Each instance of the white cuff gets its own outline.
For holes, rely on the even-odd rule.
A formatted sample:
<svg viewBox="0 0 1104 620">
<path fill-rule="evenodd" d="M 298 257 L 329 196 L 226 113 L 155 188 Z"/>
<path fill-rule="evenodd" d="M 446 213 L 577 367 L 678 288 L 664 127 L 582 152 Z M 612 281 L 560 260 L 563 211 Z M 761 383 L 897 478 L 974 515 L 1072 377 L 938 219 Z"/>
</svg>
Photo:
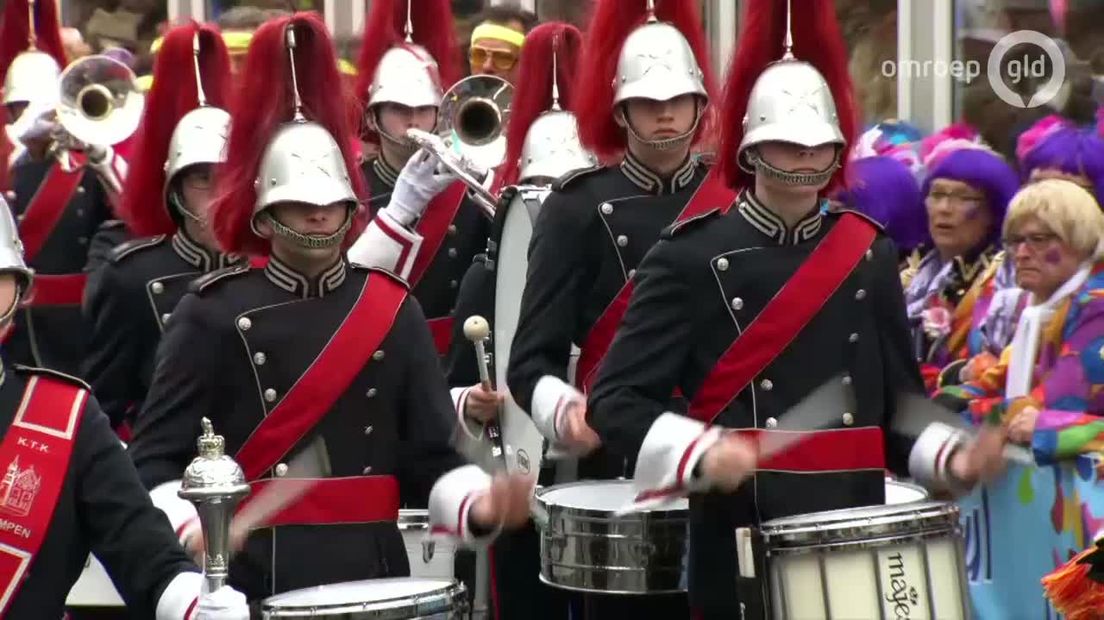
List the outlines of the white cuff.
<svg viewBox="0 0 1104 620">
<path fill-rule="evenodd" d="M 454 408 L 457 413 L 459 423 L 458 426 L 464 434 L 473 441 L 481 441 L 484 437 L 485 426 L 467 417 L 464 412 L 468 395 L 474 386 L 464 387 L 451 388 L 450 393 L 453 400 Z"/>
<path fill-rule="evenodd" d="M 668 412 L 661 415 L 651 426 L 638 454 L 633 486 L 637 494 L 636 503 L 640 505 L 660 504 L 708 487 L 708 481 L 694 479 L 694 471 L 704 454 L 720 439 L 722 430 L 718 427 L 708 427 L 702 423 L 682 415 Z"/>
<path fill-rule="evenodd" d="M 530 414 L 539 432 L 550 441 L 554 443 L 559 441 L 559 419 L 567 405 L 573 402 L 585 402 L 585 398 L 582 393 L 573 386 L 552 375 L 545 375 L 539 379 L 533 392 Z"/>
<path fill-rule="evenodd" d="M 920 484 L 931 489 L 944 490 L 961 493 L 969 490 L 965 484 L 950 475 L 948 468 L 951 457 L 957 449 L 965 445 L 968 440 L 967 434 L 962 430 L 940 422 L 935 422 L 928 425 L 916 440 L 909 455 L 908 464 L 910 475 Z"/>
<path fill-rule="evenodd" d="M 195 506 L 189 501 L 179 497 L 178 493 L 182 481 L 177 480 L 161 484 L 150 491 L 150 497 L 154 505 L 165 513 L 169 520 L 171 526 L 176 532 L 179 539 L 183 542 L 187 539 L 187 535 L 199 527 L 198 515 Z"/>
<path fill-rule="evenodd" d="M 429 517 L 431 534 L 440 535 L 458 539 L 469 544 L 487 544 L 497 536 L 500 527 L 487 536 L 477 537 L 471 532 L 469 520 L 470 510 L 476 499 L 490 490 L 492 478 L 477 465 L 465 465 L 452 470 L 439 478 L 432 488 L 429 499 Z"/>
<path fill-rule="evenodd" d="M 158 601 L 156 609 L 156 620 L 188 620 L 190 611 L 194 609 L 202 592 L 204 580 L 203 575 L 197 572 L 184 572 L 175 576 L 164 589 Z"/>
<path fill-rule="evenodd" d="M 401 225 L 383 209 L 369 222 L 365 230 L 349 249 L 347 253 L 349 261 L 366 266 L 386 269 L 395 273 L 404 279 L 408 279 L 423 240 L 420 234 Z"/>
</svg>

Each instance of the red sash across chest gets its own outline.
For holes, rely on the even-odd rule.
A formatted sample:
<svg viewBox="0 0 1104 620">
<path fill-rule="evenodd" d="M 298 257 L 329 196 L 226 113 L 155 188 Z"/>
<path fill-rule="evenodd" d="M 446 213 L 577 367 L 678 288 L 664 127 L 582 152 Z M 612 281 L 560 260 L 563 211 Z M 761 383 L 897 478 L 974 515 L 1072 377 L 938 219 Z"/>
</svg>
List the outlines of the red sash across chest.
<svg viewBox="0 0 1104 620">
<path fill-rule="evenodd" d="M 15 417 L 0 445 L 0 466 L 5 469 L 0 483 L 0 618 L 4 615 L 17 594 L 30 566 L 44 541 L 55 511 L 68 469 L 78 428 L 88 393 L 78 386 L 45 376 L 31 376 Z"/>
<path fill-rule="evenodd" d="M 84 165 L 74 165 L 72 172 L 66 172 L 59 163 L 54 163 L 32 198 L 18 225 L 20 238 L 24 246 L 25 261 L 29 264 L 33 262 L 60 220 L 81 183 L 85 170 Z M 86 279 L 85 274 L 65 274 L 61 275 L 36 275 L 32 295 L 27 301 L 34 306 L 65 305 L 77 305 L 81 303 Z M 76 159 L 80 154 L 71 154 Z"/>
</svg>

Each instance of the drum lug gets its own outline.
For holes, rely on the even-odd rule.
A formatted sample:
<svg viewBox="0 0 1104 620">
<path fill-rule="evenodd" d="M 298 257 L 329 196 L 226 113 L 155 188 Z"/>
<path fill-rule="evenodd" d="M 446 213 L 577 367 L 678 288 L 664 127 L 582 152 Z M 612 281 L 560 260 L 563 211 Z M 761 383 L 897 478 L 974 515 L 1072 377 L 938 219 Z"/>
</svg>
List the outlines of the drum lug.
<svg viewBox="0 0 1104 620">
<path fill-rule="evenodd" d="M 424 563 L 430 563 L 435 553 L 435 541 L 431 540 L 426 540 L 422 542 L 422 559 Z"/>
<path fill-rule="evenodd" d="M 655 544 L 650 541 L 643 540 L 634 542 L 633 548 L 637 561 L 641 567 L 646 567 L 649 563 L 650 558 L 656 551 Z"/>
</svg>

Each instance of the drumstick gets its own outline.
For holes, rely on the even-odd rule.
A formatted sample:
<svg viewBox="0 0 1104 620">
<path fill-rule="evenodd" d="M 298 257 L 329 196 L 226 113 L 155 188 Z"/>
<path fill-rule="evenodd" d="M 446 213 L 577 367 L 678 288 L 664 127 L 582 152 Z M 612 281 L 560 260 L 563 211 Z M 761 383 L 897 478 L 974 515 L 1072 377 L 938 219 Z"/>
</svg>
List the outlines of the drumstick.
<svg viewBox="0 0 1104 620">
<path fill-rule="evenodd" d="M 482 388 L 487 392 L 494 391 L 490 377 L 485 347 L 485 343 L 490 334 L 490 325 L 484 317 L 477 315 L 473 315 L 466 320 L 463 326 L 465 337 L 471 341 L 476 350 L 477 364 Z"/>
<path fill-rule="evenodd" d="M 252 530 L 265 525 L 270 519 L 300 498 L 318 483 L 319 479 L 329 476 L 330 470 L 325 445 L 320 437 L 288 463 L 286 473 L 281 477 L 273 479 L 262 491 L 245 503 L 233 518 L 230 528 L 231 541 L 243 541 Z"/>
<path fill-rule="evenodd" d="M 490 335 L 490 325 L 484 317 L 477 315 L 471 315 L 465 322 L 463 326 L 465 337 L 469 339 L 475 348 L 478 369 L 482 389 L 486 392 L 493 392 L 494 388 L 490 376 L 485 344 Z M 490 442 L 492 456 L 500 465 L 505 466 L 504 446 L 499 423 L 494 420 L 484 423 L 484 428 Z"/>
<path fill-rule="evenodd" d="M 904 393 L 898 397 L 893 427 L 899 432 L 912 437 L 918 437 L 932 422 L 940 422 L 958 430 L 971 441 L 977 436 L 977 431 L 959 415 L 917 393 Z M 1036 465 L 1032 451 L 1016 444 L 1006 444 L 1002 452 L 1005 460 L 1026 466 Z"/>
</svg>

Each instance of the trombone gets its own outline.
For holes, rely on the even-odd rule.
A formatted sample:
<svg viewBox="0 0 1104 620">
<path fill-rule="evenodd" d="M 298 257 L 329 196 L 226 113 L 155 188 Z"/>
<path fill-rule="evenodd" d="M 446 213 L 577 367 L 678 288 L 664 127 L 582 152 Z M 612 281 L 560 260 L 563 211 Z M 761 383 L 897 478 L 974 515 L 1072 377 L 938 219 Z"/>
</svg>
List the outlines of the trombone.
<svg viewBox="0 0 1104 620">
<path fill-rule="evenodd" d="M 440 149 L 440 143 L 432 139 L 430 134 L 417 129 L 407 130 L 407 137 L 432 154 L 460 180 L 468 186 L 474 199 L 487 216 L 493 220 L 498 198 L 482 186 L 479 170 L 490 170 L 502 164 L 506 154 L 506 129 L 514 88 L 509 82 L 495 76 L 477 75 L 462 79 L 443 94 L 439 122 L 436 133 L 443 141 L 447 150 Z"/>
</svg>

